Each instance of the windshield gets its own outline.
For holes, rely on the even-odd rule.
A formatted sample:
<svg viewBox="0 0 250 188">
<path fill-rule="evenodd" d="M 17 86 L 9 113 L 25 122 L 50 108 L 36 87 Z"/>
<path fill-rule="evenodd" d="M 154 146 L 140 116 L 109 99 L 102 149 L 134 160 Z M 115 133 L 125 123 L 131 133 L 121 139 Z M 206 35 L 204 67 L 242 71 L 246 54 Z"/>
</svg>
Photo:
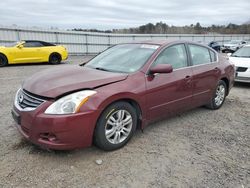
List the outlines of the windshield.
<svg viewBox="0 0 250 188">
<path fill-rule="evenodd" d="M 250 47 L 245 47 L 241 48 L 231 55 L 234 57 L 248 57 L 249 59 L 250 55 Z"/>
<path fill-rule="evenodd" d="M 117 45 L 105 51 L 91 60 L 91 61 L 84 66 L 88 67 L 105 71 L 130 73 L 134 72 L 138 70 L 145 64 L 152 54 L 156 51 L 159 46 L 158 45 L 142 44 L 120 44 L 122 45 Z"/>
</svg>

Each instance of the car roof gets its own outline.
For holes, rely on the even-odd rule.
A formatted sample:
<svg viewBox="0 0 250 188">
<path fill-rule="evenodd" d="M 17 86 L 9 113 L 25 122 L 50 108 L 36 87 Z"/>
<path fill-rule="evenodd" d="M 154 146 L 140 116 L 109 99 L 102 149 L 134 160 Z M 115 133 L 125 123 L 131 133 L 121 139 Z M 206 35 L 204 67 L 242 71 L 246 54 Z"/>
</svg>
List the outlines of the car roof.
<svg viewBox="0 0 250 188">
<path fill-rule="evenodd" d="M 242 42 L 246 40 L 242 40 L 236 39 L 234 40 L 230 40 L 229 42 L 235 41 L 233 42 Z"/>
<path fill-rule="evenodd" d="M 45 41 L 33 40 L 21 40 L 24 42 L 43 42 Z"/>
<path fill-rule="evenodd" d="M 29 42 L 38 42 L 44 45 L 45 46 L 55 46 L 55 44 L 48 42 L 36 40 L 23 40 L 21 41 L 26 43 Z"/>
<path fill-rule="evenodd" d="M 135 41 L 131 43 L 143 44 L 147 44 L 156 45 L 165 46 L 169 44 L 182 43 L 186 43 L 197 44 L 203 46 L 207 46 L 205 45 L 204 44 L 190 41 L 171 39 L 167 39 L 165 40 L 151 40 L 139 41 Z"/>
<path fill-rule="evenodd" d="M 141 41 L 137 43 L 147 44 L 151 44 L 154 45 L 152 44 L 159 45 L 165 45 L 169 43 L 175 42 L 175 40 L 144 40 L 146 41 Z"/>
</svg>

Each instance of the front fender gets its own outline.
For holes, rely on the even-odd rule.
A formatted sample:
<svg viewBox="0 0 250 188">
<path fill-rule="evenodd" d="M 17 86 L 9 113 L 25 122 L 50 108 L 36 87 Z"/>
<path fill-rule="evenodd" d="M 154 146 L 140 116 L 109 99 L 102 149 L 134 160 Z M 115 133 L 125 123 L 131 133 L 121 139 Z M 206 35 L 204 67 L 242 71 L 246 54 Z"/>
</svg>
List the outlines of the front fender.
<svg viewBox="0 0 250 188">
<path fill-rule="evenodd" d="M 131 76 L 131 75 L 125 80 L 107 85 L 99 88 L 96 88 L 97 93 L 89 98 L 89 99 L 80 109 L 80 111 L 84 112 L 85 111 L 99 111 L 101 115 L 104 109 L 105 109 L 111 104 L 117 101 L 124 100 L 129 100 L 135 102 L 140 107 L 142 114 L 142 119 L 146 119 L 145 113 L 146 111 L 145 80 L 144 74 L 140 74 L 143 76 L 138 76 L 138 74 L 135 76 Z"/>
</svg>

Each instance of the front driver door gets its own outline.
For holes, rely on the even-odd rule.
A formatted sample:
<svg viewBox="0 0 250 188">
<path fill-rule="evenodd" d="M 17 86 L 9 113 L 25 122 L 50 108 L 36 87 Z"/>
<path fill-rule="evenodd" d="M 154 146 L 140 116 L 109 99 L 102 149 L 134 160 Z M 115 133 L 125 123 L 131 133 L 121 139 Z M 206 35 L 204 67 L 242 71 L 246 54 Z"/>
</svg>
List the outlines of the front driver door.
<svg viewBox="0 0 250 188">
<path fill-rule="evenodd" d="M 175 114 L 186 109 L 190 108 L 192 95 L 192 71 L 191 67 L 188 67 L 188 62 L 186 48 L 184 44 L 178 44 L 166 48 L 166 49 L 159 54 L 152 66 L 154 66 L 157 64 L 171 64 L 173 67 L 173 72 L 165 74 L 148 75 L 146 78 L 146 84 L 147 92 L 146 96 L 147 106 L 147 116 L 149 121 L 152 121 Z"/>
<path fill-rule="evenodd" d="M 42 45 L 40 42 L 36 42 L 30 41 L 32 42 L 26 42 L 22 44 L 22 46 L 16 48 L 14 53 L 15 53 L 13 62 L 18 63 L 29 63 L 40 62 L 42 58 L 42 53 L 41 49 Z"/>
</svg>

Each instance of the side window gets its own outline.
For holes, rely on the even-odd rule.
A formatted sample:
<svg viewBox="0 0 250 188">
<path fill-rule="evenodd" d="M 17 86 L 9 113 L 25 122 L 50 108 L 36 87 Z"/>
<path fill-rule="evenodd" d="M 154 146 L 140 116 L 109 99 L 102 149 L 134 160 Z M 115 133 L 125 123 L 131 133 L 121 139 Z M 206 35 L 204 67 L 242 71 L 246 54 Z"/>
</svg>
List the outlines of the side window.
<svg viewBox="0 0 250 188">
<path fill-rule="evenodd" d="M 217 61 L 217 58 L 216 53 L 210 50 L 209 50 L 211 58 L 212 63 L 213 62 Z"/>
<path fill-rule="evenodd" d="M 44 46 L 39 42 L 26 42 L 22 45 L 25 47 L 39 47 Z"/>
<path fill-rule="evenodd" d="M 201 46 L 190 44 L 189 47 L 190 51 L 193 64 L 193 65 L 197 65 L 204 64 L 211 62 L 210 54 L 209 49 Z"/>
<path fill-rule="evenodd" d="M 22 45 L 25 47 L 33 47 L 31 43 L 32 42 L 26 42 Z"/>
<path fill-rule="evenodd" d="M 187 56 L 184 44 L 176 44 L 178 45 L 174 45 L 167 48 L 162 52 L 160 54 L 155 61 L 153 65 L 154 66 L 158 64 L 171 64 L 174 70 L 175 69 L 176 69 L 188 66 L 187 65 Z"/>
</svg>

